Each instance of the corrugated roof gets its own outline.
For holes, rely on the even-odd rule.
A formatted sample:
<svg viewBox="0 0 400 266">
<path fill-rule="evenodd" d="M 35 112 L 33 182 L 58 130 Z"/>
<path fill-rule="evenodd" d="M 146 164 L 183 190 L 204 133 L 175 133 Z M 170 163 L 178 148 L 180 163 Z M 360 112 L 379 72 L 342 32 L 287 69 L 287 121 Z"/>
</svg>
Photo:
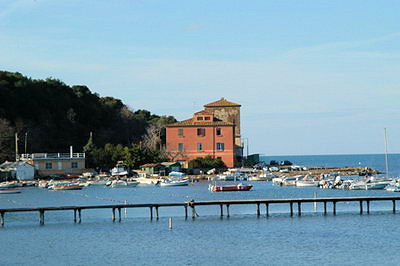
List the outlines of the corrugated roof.
<svg viewBox="0 0 400 266">
<path fill-rule="evenodd" d="M 161 166 L 161 164 L 155 163 L 147 163 L 149 164 L 145 164 L 140 167 L 143 168 L 147 168 L 152 167 Z"/>
<path fill-rule="evenodd" d="M 239 107 L 242 105 L 229 101 L 222 97 L 220 100 L 204 105 L 204 107 Z"/>
<path fill-rule="evenodd" d="M 15 168 L 19 166 L 20 165 L 25 165 L 25 164 L 34 167 L 30 164 L 25 162 L 4 162 L 4 163 L 0 165 L 0 168 L 6 169 L 9 168 Z"/>
</svg>

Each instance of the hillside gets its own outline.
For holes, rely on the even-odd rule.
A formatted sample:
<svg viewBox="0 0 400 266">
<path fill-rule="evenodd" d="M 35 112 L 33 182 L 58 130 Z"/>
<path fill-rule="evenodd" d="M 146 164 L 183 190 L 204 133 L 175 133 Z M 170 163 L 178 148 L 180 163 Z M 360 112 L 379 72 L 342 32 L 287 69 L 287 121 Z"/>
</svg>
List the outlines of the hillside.
<svg viewBox="0 0 400 266">
<path fill-rule="evenodd" d="M 146 132 L 146 128 L 151 124 L 161 120 L 165 122 L 175 122 L 173 117 L 157 116 L 145 110 L 132 111 L 119 99 L 111 97 L 100 97 L 97 93 L 92 93 L 88 87 L 80 85 L 76 86 L 69 86 L 59 80 L 51 78 L 44 80 L 28 78 L 19 73 L 0 71 L 0 161 L 9 160 L 15 158 L 14 135 L 16 131 L 20 137 L 19 150 L 22 154 L 25 149 L 24 140 L 27 135 L 27 153 L 44 152 L 68 152 L 71 144 L 76 151 L 82 151 L 83 147 L 88 141 L 90 132 L 93 132 L 93 142 L 98 147 L 102 147 L 107 143 L 128 146 L 141 141 Z"/>
</svg>

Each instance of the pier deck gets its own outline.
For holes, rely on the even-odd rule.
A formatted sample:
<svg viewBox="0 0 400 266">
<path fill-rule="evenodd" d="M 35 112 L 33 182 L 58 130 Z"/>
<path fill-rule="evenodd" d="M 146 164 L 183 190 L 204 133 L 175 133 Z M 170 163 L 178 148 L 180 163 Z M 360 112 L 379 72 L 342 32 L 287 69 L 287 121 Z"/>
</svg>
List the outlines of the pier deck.
<svg viewBox="0 0 400 266">
<path fill-rule="evenodd" d="M 193 200 L 180 203 L 153 203 L 131 204 L 101 205 L 64 206 L 20 208 L 12 208 L 0 209 L 0 225 L 4 226 L 5 218 L 4 220 L 5 213 L 16 212 L 39 212 L 39 221 L 40 225 L 44 225 L 44 214 L 48 211 L 63 211 L 74 210 L 74 223 L 81 223 L 81 211 L 89 209 L 112 209 L 112 221 L 115 222 L 116 217 L 115 212 L 117 209 L 119 221 L 121 221 L 121 209 L 128 208 L 149 208 L 150 215 L 150 219 L 153 219 L 153 209 L 155 209 L 156 218 L 159 219 L 159 213 L 158 211 L 160 207 L 183 207 L 185 211 L 185 218 L 188 218 L 188 208 L 192 208 L 192 218 L 194 219 L 197 215 L 196 206 L 208 206 L 212 205 L 216 206 L 220 206 L 220 216 L 224 216 L 223 207 L 225 204 L 227 212 L 225 216 L 229 217 L 230 213 L 228 208 L 232 205 L 257 205 L 257 216 L 260 216 L 260 206 L 261 204 L 265 205 L 266 216 L 269 216 L 269 205 L 274 204 L 289 204 L 290 210 L 290 215 L 293 216 L 294 214 L 293 204 L 297 204 L 298 214 L 301 217 L 301 203 L 324 203 L 324 215 L 327 215 L 327 204 L 332 202 L 333 211 L 333 215 L 336 215 L 336 202 L 360 202 L 360 214 L 363 214 L 363 202 L 366 202 L 367 206 L 367 213 L 370 213 L 370 202 L 375 201 L 392 201 L 393 207 L 393 213 L 396 213 L 396 201 L 400 199 L 400 197 L 386 196 L 370 196 L 368 197 L 334 197 L 310 198 L 269 199 L 241 200 L 196 201 Z"/>
</svg>

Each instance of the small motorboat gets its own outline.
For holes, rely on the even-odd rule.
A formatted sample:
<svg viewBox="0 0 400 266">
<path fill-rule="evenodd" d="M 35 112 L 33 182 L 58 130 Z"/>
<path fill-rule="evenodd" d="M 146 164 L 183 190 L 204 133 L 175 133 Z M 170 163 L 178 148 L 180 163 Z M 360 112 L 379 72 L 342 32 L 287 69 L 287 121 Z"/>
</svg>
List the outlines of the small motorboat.
<svg viewBox="0 0 400 266">
<path fill-rule="evenodd" d="M 77 183 L 59 183 L 51 186 L 51 189 L 56 190 L 80 190 L 82 189 L 82 185 Z"/>
<path fill-rule="evenodd" d="M 189 180 L 173 179 L 165 179 L 158 184 L 161 186 L 188 186 L 189 184 Z"/>
<path fill-rule="evenodd" d="M 248 190 L 252 189 L 253 185 L 249 184 L 245 185 L 246 184 L 238 183 L 240 184 L 228 185 L 220 185 L 220 186 L 215 184 L 213 185 L 210 184 L 209 186 L 209 190 L 213 192 L 217 192 L 234 191 L 250 191 Z"/>
<path fill-rule="evenodd" d="M 110 186 L 113 188 L 120 188 L 135 187 L 140 183 L 136 181 L 129 181 L 119 180 L 115 180 L 111 182 Z"/>
<path fill-rule="evenodd" d="M 17 189 L 9 188 L 1 188 L 0 190 L 0 194 L 14 194 L 21 193 L 21 191 Z"/>
</svg>

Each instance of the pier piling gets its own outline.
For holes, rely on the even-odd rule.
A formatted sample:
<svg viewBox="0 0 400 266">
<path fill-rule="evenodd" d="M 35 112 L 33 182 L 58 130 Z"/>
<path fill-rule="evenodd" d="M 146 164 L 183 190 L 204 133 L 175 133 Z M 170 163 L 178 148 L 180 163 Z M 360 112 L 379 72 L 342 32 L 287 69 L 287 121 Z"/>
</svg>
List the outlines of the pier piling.
<svg viewBox="0 0 400 266">
<path fill-rule="evenodd" d="M 79 207 L 78 212 L 78 223 L 81 223 L 81 210 Z"/>
<path fill-rule="evenodd" d="M 261 216 L 260 215 L 260 203 L 257 203 L 257 217 Z"/>
<path fill-rule="evenodd" d="M 360 215 L 364 214 L 363 213 L 363 201 L 360 201 Z"/>
<path fill-rule="evenodd" d="M 293 216 L 293 202 L 290 202 L 290 216 Z"/>
<path fill-rule="evenodd" d="M 322 202 L 324 203 L 324 215 L 327 215 L 327 202 L 326 201 Z"/>
<path fill-rule="evenodd" d="M 149 207 L 150 211 L 150 220 L 153 220 L 153 207 L 151 206 Z"/>
<path fill-rule="evenodd" d="M 74 223 L 78 222 L 77 221 L 76 214 L 77 210 L 75 208 L 74 211 Z"/>
<path fill-rule="evenodd" d="M 220 217 L 223 217 L 223 206 L 224 205 L 220 204 Z"/>
<path fill-rule="evenodd" d="M 333 215 L 336 215 L 336 201 L 333 201 Z"/>
<path fill-rule="evenodd" d="M 120 223 L 121 221 L 121 208 L 118 208 L 119 220 Z"/>
<path fill-rule="evenodd" d="M 44 225 L 44 210 L 39 210 L 39 221 L 40 225 Z"/>
<path fill-rule="evenodd" d="M 188 212 L 187 205 L 184 206 L 185 210 L 185 218 L 187 221 L 188 217 Z"/>
<path fill-rule="evenodd" d="M 392 200 L 393 204 L 393 213 L 396 213 L 396 204 L 395 200 Z"/>
<path fill-rule="evenodd" d="M 156 219 L 159 220 L 159 207 L 157 206 L 155 207 L 156 215 Z"/>
<path fill-rule="evenodd" d="M 0 212 L 0 221 L 1 227 L 4 227 L 4 212 Z"/>
<path fill-rule="evenodd" d="M 115 222 L 115 208 L 112 208 L 112 222 Z"/>
<path fill-rule="evenodd" d="M 266 217 L 270 216 L 269 215 L 269 203 L 266 203 Z"/>
<path fill-rule="evenodd" d="M 230 205 L 228 204 L 226 205 L 227 211 L 227 217 L 230 217 L 230 214 L 229 209 Z"/>
<path fill-rule="evenodd" d="M 369 200 L 365 201 L 367 202 L 367 214 L 371 213 L 370 212 L 370 201 Z"/>
<path fill-rule="evenodd" d="M 301 216 L 301 203 L 299 200 L 298 205 L 298 215 Z"/>
</svg>

